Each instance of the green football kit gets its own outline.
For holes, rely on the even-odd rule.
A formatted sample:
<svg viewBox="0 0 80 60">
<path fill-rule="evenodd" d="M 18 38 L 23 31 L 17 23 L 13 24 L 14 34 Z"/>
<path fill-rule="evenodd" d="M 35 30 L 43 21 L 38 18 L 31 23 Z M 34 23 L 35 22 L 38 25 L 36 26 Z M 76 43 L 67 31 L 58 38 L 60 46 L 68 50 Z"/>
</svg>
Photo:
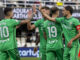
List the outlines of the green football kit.
<svg viewBox="0 0 80 60">
<path fill-rule="evenodd" d="M 45 18 L 41 19 L 37 21 L 36 21 L 34 25 L 37 27 L 38 27 L 40 35 L 40 54 L 39 52 L 40 56 L 39 56 L 41 60 L 46 60 L 46 41 L 43 34 L 43 27 L 44 19 Z"/>
<path fill-rule="evenodd" d="M 76 36 L 78 32 L 76 28 L 76 26 L 80 25 L 79 20 L 73 17 L 70 17 L 68 20 L 66 17 L 62 17 L 60 18 L 56 18 L 56 22 L 61 24 L 65 38 L 65 46 L 64 53 L 63 60 L 78 60 L 78 56 L 79 46 L 79 40 L 77 39 L 74 41 L 73 42 L 71 48 L 68 48 L 67 45 L 69 41 L 70 43 L 70 40 Z"/>
<path fill-rule="evenodd" d="M 0 21 L 0 60 L 8 60 L 10 56 L 10 59 L 13 60 L 20 60 L 19 52 L 18 51 L 17 46 L 16 33 L 16 26 L 20 24 L 20 21 L 13 19 L 2 19 L 4 20 Z"/>
<path fill-rule="evenodd" d="M 63 60 L 63 47 L 62 34 L 62 28 L 60 24 L 58 23 L 47 20 L 47 21 L 44 22 L 44 32 L 46 33 L 47 39 L 46 49 L 47 53 L 47 60 L 57 60 L 55 59 L 59 60 Z"/>
</svg>

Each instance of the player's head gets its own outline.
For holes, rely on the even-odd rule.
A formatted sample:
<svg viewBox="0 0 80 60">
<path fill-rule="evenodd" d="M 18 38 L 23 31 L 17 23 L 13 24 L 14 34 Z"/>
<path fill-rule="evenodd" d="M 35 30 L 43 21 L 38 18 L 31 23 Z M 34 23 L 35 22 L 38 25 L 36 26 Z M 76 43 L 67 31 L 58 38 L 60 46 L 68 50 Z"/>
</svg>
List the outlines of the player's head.
<svg viewBox="0 0 80 60">
<path fill-rule="evenodd" d="M 71 6 L 67 6 L 65 7 L 64 7 L 62 12 L 63 14 L 63 16 L 68 16 L 68 14 L 72 15 L 73 11 L 73 8 Z"/>
<path fill-rule="evenodd" d="M 50 8 L 46 6 L 44 6 L 40 9 L 44 10 L 42 11 L 49 15 L 50 13 Z"/>
<path fill-rule="evenodd" d="M 52 7 L 51 10 L 50 15 L 52 16 L 56 15 L 57 18 L 59 15 L 59 8 L 55 7 Z"/>
<path fill-rule="evenodd" d="M 4 14 L 5 16 L 9 16 L 11 19 L 13 15 L 13 9 L 8 7 L 7 6 L 4 10 Z"/>
</svg>

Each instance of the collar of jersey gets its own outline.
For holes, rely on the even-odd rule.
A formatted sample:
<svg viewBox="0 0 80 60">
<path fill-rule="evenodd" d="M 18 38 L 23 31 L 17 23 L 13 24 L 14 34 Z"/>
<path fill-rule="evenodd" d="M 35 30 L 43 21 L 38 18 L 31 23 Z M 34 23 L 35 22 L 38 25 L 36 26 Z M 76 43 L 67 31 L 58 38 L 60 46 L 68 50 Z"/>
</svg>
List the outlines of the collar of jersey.
<svg viewBox="0 0 80 60">
<path fill-rule="evenodd" d="M 69 20 L 74 17 L 70 16 L 72 17 L 68 18 L 64 17 L 68 20 Z"/>
</svg>

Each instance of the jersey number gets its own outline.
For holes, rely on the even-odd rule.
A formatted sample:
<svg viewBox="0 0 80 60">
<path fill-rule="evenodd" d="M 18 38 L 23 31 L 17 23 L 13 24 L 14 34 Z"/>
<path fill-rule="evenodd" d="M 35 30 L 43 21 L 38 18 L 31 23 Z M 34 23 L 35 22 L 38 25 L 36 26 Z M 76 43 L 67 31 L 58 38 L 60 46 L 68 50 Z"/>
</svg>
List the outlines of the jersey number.
<svg viewBox="0 0 80 60">
<path fill-rule="evenodd" d="M 3 38 L 8 37 L 9 37 L 9 33 L 8 28 L 7 26 L 2 26 L 4 27 L 0 27 L 0 32 L 1 38 L 5 37 Z"/>
<path fill-rule="evenodd" d="M 58 36 L 57 35 L 57 30 L 55 26 L 51 26 L 53 27 L 48 27 L 49 37 L 49 38 L 54 37 Z"/>
</svg>

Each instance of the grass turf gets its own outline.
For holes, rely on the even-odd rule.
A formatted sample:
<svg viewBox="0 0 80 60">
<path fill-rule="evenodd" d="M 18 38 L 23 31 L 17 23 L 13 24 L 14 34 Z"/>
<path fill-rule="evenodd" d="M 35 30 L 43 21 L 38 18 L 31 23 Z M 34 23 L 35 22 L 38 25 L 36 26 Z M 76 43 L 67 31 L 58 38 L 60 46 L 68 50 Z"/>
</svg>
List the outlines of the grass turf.
<svg viewBox="0 0 80 60">
<path fill-rule="evenodd" d="M 30 57 L 32 58 L 21 58 L 21 60 L 38 60 L 40 59 L 36 58 Z M 80 58 L 77 59 L 80 60 Z"/>
</svg>

